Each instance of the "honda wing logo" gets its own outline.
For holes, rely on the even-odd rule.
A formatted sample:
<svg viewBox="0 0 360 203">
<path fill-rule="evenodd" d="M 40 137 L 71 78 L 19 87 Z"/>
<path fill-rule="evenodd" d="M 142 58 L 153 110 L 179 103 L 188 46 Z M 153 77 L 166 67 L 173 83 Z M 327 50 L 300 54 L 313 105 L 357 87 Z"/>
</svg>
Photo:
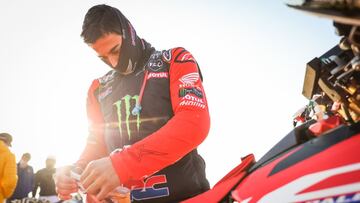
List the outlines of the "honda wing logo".
<svg viewBox="0 0 360 203">
<path fill-rule="evenodd" d="M 182 82 L 185 85 L 194 85 L 199 79 L 199 73 L 195 72 L 194 72 L 183 76 L 179 79 L 181 83 Z"/>
</svg>

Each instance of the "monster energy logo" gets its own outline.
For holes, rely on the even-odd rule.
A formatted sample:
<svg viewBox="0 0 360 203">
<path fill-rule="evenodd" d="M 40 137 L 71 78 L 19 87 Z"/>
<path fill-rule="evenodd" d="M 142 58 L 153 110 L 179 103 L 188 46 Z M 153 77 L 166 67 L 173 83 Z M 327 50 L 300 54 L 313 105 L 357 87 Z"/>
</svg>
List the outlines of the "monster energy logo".
<svg viewBox="0 0 360 203">
<path fill-rule="evenodd" d="M 124 103 L 125 106 L 125 120 L 129 141 L 131 138 L 130 122 L 131 108 L 131 101 L 135 101 L 137 104 L 139 97 L 138 95 L 133 96 L 127 95 L 122 98 L 114 103 L 117 109 L 118 121 L 118 126 L 121 137 L 123 135 L 122 128 L 122 117 L 121 108 Z M 136 120 L 137 128 L 138 132 L 140 127 L 141 122 L 140 119 L 140 115 L 138 114 Z"/>
</svg>

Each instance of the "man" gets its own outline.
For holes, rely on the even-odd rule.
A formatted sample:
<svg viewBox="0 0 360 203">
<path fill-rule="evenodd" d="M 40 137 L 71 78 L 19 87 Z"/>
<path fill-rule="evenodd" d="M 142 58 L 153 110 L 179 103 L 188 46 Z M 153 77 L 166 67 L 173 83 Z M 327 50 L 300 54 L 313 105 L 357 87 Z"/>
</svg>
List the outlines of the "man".
<svg viewBox="0 0 360 203">
<path fill-rule="evenodd" d="M 55 190 L 55 185 L 53 177 L 56 171 L 55 167 L 56 161 L 55 157 L 51 156 L 48 156 L 46 160 L 46 168 L 44 168 L 38 171 L 35 175 L 35 185 L 32 192 L 32 196 L 35 197 L 37 193 L 38 188 L 40 188 L 39 199 L 45 202 L 47 201 L 52 203 L 60 201 L 58 200 L 57 194 Z"/>
<path fill-rule="evenodd" d="M 81 176 L 80 182 L 88 194 L 95 196 L 97 200 L 102 200 L 117 187 L 121 185 L 131 189 L 131 199 L 135 202 L 176 202 L 196 195 L 209 189 L 209 184 L 205 176 L 205 162 L 197 152 L 197 147 L 206 137 L 209 130 L 210 122 L 207 103 L 198 67 L 194 57 L 183 48 L 176 48 L 164 51 L 157 51 L 147 42 L 139 37 L 131 24 L 118 9 L 105 5 L 98 5 L 90 8 L 85 17 L 81 35 L 85 41 L 112 70 L 102 77 L 93 81 L 88 93 L 88 114 L 90 122 L 90 134 L 87 145 L 76 165 L 84 170 Z M 63 199 L 70 199 L 70 193 L 77 191 L 76 183 L 66 176 L 69 172 L 70 166 L 58 171 L 56 178 L 56 183 L 59 195 Z"/>
<path fill-rule="evenodd" d="M 16 161 L 15 156 L 9 149 L 10 146 L 11 148 L 12 137 L 10 134 L 6 133 L 0 133 L 0 203 L 4 203 L 4 199 L 9 198 L 12 194 L 16 186 L 17 181 L 16 166 Z"/>
<path fill-rule="evenodd" d="M 34 175 L 33 168 L 27 163 L 29 162 L 31 158 L 31 154 L 29 153 L 24 153 L 21 159 L 17 165 L 17 171 L 18 181 L 15 190 L 13 194 L 9 199 L 8 202 L 10 202 L 13 200 L 20 200 L 29 196 L 27 195 L 32 191 L 34 184 Z"/>
</svg>

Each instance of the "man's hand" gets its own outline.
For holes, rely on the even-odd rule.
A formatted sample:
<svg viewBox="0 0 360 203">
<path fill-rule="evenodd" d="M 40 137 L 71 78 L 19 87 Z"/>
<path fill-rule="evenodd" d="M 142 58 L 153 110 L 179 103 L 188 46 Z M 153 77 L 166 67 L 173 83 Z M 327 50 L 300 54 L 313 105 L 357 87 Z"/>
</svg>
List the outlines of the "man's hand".
<svg viewBox="0 0 360 203">
<path fill-rule="evenodd" d="M 100 201 L 107 197 L 108 194 L 113 191 L 116 187 L 120 186 L 120 181 L 113 167 L 110 157 L 106 157 L 90 162 L 84 171 L 81 176 L 80 181 L 87 193 L 95 196 Z"/>
<path fill-rule="evenodd" d="M 56 190 L 60 199 L 63 200 L 67 200 L 72 198 L 70 193 L 74 193 L 78 191 L 78 187 L 76 182 L 74 179 L 70 178 L 70 171 L 72 167 L 73 166 L 65 166 L 57 169 L 55 174 L 54 177 L 56 188 Z"/>
</svg>

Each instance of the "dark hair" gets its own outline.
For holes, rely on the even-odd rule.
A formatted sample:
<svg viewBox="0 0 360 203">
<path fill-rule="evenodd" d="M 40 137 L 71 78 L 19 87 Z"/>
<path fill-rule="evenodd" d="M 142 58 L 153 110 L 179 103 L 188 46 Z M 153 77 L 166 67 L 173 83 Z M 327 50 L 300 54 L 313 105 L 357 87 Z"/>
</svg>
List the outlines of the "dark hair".
<svg viewBox="0 0 360 203">
<path fill-rule="evenodd" d="M 83 37 L 85 43 L 89 43 L 91 44 L 95 42 L 99 38 L 105 34 L 112 33 L 122 34 L 122 31 L 119 19 L 116 12 L 116 8 L 103 4 L 97 5 L 90 8 L 86 14 L 83 23 L 81 37 Z"/>
<path fill-rule="evenodd" d="M 26 158 L 28 160 L 32 159 L 31 158 L 31 154 L 29 153 L 24 153 L 22 156 L 22 158 Z"/>
</svg>

